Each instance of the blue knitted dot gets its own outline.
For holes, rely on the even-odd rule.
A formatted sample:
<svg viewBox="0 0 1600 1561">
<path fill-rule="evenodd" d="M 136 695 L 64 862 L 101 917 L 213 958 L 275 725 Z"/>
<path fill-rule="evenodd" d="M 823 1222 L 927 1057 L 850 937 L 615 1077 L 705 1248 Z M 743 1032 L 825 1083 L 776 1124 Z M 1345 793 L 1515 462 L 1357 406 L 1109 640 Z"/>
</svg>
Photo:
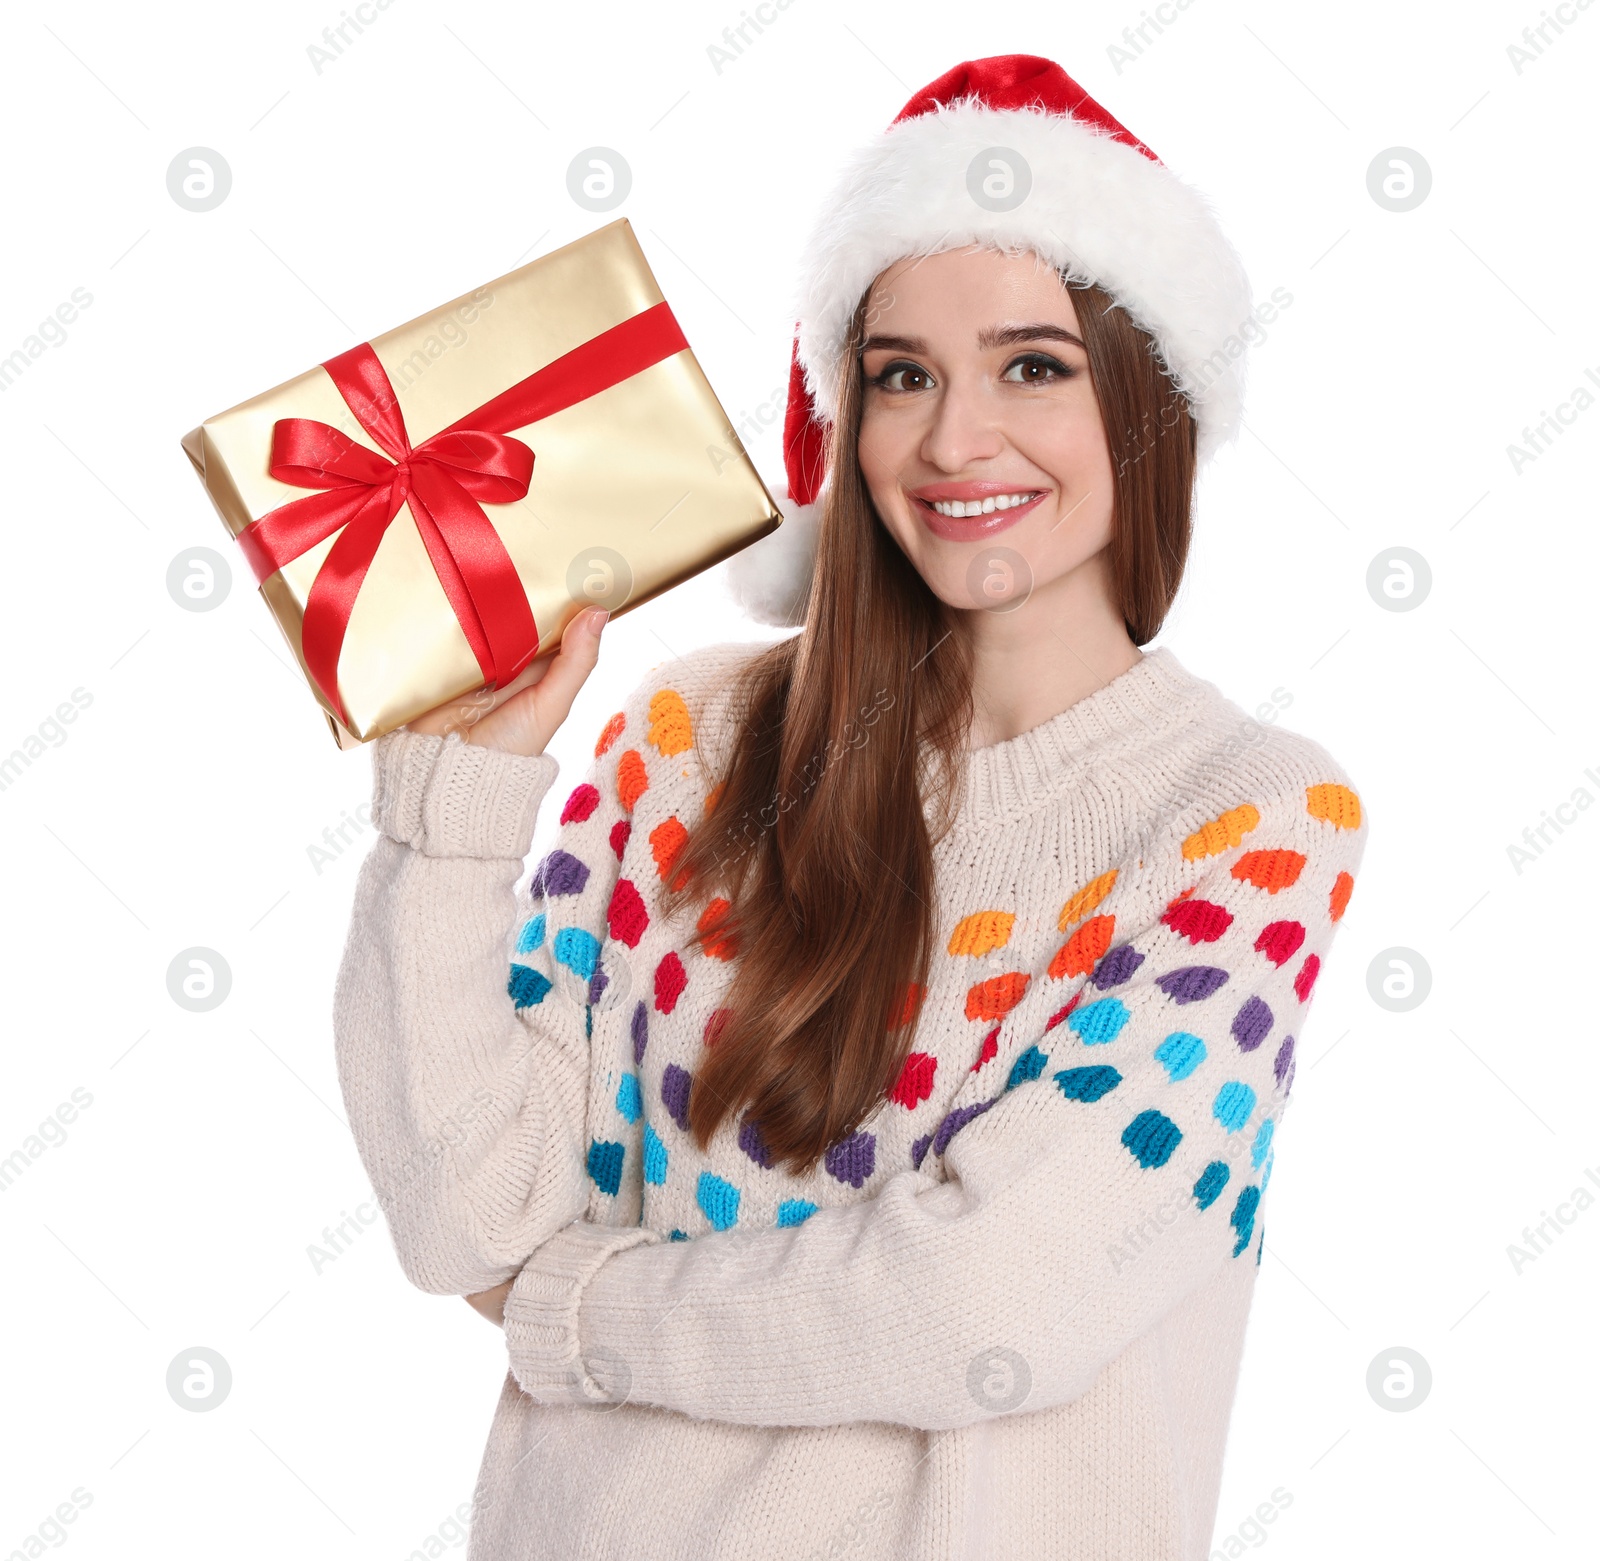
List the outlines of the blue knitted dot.
<svg viewBox="0 0 1600 1561">
<path fill-rule="evenodd" d="M 516 946 L 516 953 L 527 953 L 541 947 L 544 941 L 546 919 L 545 914 L 541 912 L 530 918 L 522 927 Z"/>
<path fill-rule="evenodd" d="M 1053 1077 L 1065 1098 L 1085 1102 L 1096 1102 L 1123 1081 L 1119 1070 L 1109 1066 L 1090 1066 L 1060 1070 Z"/>
<path fill-rule="evenodd" d="M 1171 1034 L 1156 1048 L 1154 1056 L 1167 1070 L 1171 1081 L 1176 1082 L 1188 1077 L 1206 1057 L 1207 1051 L 1204 1041 L 1196 1035 L 1179 1031 Z"/>
<path fill-rule="evenodd" d="M 1128 1009 L 1118 998 L 1105 998 L 1078 1009 L 1068 1016 L 1067 1023 L 1086 1045 L 1109 1043 L 1117 1038 L 1128 1021 L 1130 1014 Z"/>
<path fill-rule="evenodd" d="M 556 933 L 552 945 L 554 956 L 558 962 L 569 968 L 586 981 L 592 978 L 597 965 L 600 945 L 597 939 L 585 929 L 577 927 L 564 927 Z"/>
<path fill-rule="evenodd" d="M 686 1233 L 680 1229 L 674 1228 L 669 1235 L 670 1241 L 685 1241 L 689 1239 Z"/>
<path fill-rule="evenodd" d="M 1166 1164 L 1183 1136 L 1176 1124 L 1162 1113 L 1153 1109 L 1140 1112 L 1123 1132 L 1122 1141 L 1143 1167 L 1150 1169 Z"/>
<path fill-rule="evenodd" d="M 1213 1115 L 1230 1133 L 1243 1126 L 1253 1112 L 1256 1102 L 1255 1091 L 1248 1085 L 1239 1081 L 1230 1081 L 1221 1087 L 1213 1103 Z"/>
<path fill-rule="evenodd" d="M 1252 1234 L 1256 1212 L 1261 1196 L 1259 1188 L 1253 1185 L 1242 1189 L 1229 1220 L 1238 1235 L 1232 1254 L 1235 1258 L 1244 1250 Z"/>
<path fill-rule="evenodd" d="M 592 1140 L 588 1149 L 587 1160 L 588 1173 L 602 1190 L 615 1197 L 620 1186 L 625 1149 L 623 1143 Z"/>
<path fill-rule="evenodd" d="M 1037 1045 L 1031 1045 L 1016 1058 L 1009 1073 L 1005 1089 L 1008 1090 L 1020 1083 L 1037 1079 L 1041 1074 L 1048 1061 L 1048 1056 L 1040 1050 Z"/>
<path fill-rule="evenodd" d="M 1273 1167 L 1275 1163 L 1275 1151 L 1269 1151 L 1261 1174 L 1260 1183 L 1261 1190 L 1264 1195 L 1271 1177 Z"/>
<path fill-rule="evenodd" d="M 1229 1179 L 1230 1171 L 1226 1162 L 1216 1160 L 1207 1165 L 1194 1185 L 1193 1192 L 1201 1211 L 1208 1208 L 1220 1194 Z"/>
<path fill-rule="evenodd" d="M 512 962 L 508 990 L 513 999 L 515 1008 L 520 1009 L 539 1004 L 552 988 L 552 982 L 534 967 Z"/>
<path fill-rule="evenodd" d="M 739 1188 L 708 1171 L 701 1171 L 697 1184 L 696 1201 L 714 1228 L 720 1231 L 731 1227 L 737 1219 L 740 1198 Z"/>
<path fill-rule="evenodd" d="M 776 1225 L 780 1227 L 794 1226 L 802 1223 L 816 1211 L 817 1205 L 806 1200 L 798 1199 L 789 1199 L 780 1203 L 777 1210 Z"/>
<path fill-rule="evenodd" d="M 624 1074 L 618 1088 L 615 1105 L 618 1111 L 623 1115 L 630 1125 L 637 1121 L 642 1111 L 642 1103 L 640 1083 L 637 1075 L 630 1072 Z"/>
<path fill-rule="evenodd" d="M 1253 1167 L 1259 1169 L 1270 1150 L 1274 1129 L 1274 1121 L 1269 1117 L 1261 1123 L 1251 1149 L 1251 1158 Z"/>
<path fill-rule="evenodd" d="M 647 1122 L 643 1136 L 643 1175 L 646 1182 L 656 1186 L 665 1182 L 668 1160 L 668 1149 L 654 1129 Z"/>
</svg>

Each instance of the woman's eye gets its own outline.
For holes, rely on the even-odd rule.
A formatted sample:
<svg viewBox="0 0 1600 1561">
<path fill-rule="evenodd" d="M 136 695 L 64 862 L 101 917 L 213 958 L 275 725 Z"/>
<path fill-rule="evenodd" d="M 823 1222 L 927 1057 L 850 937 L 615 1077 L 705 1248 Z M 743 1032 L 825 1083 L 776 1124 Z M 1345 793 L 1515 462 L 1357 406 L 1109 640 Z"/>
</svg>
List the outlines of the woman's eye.
<svg viewBox="0 0 1600 1561">
<path fill-rule="evenodd" d="M 1063 379 L 1072 377 L 1077 371 L 1054 358 L 1041 353 L 1031 353 L 1020 357 L 1007 366 L 1003 378 L 1009 383 L 1036 384 L 1046 384 L 1057 378 Z M 1023 370 L 1020 376 L 1013 377 L 1013 370 Z"/>
<path fill-rule="evenodd" d="M 914 364 L 902 360 L 887 364 L 871 381 L 875 386 L 894 392 L 924 390 L 932 384 L 931 378 L 925 370 Z"/>
</svg>

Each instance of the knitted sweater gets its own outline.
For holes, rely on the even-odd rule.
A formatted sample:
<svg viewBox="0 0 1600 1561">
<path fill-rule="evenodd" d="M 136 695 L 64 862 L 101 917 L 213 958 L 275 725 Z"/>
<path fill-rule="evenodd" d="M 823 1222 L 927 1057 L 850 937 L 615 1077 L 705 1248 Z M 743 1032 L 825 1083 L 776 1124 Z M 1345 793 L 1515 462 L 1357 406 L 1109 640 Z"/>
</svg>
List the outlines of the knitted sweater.
<svg viewBox="0 0 1600 1561">
<path fill-rule="evenodd" d="M 557 762 L 401 731 L 374 744 L 374 843 L 360 875 L 335 998 L 336 1057 L 350 1122 L 408 1279 L 426 1292 L 471 1294 L 516 1276 L 505 1310 L 509 1363 L 476 1488 L 469 1561 L 803 1561 L 807 1558 L 1204 1558 L 1210 1545 L 1228 1423 L 1262 1239 L 1262 1206 L 1311 998 L 1365 847 L 1366 815 L 1344 771 L 1311 739 L 1257 723 L 1162 648 L 1060 714 L 1010 740 L 969 751 L 956 827 L 935 846 L 937 948 L 910 1057 L 880 1105 L 805 1178 L 772 1166 L 755 1126 L 730 1117 L 701 1154 L 686 1129 L 688 1102 L 738 951 L 725 940 L 702 953 L 658 913 L 659 887 L 732 738 L 725 681 L 754 646 L 722 643 L 658 666 L 600 732 L 592 768 L 561 804 L 559 837 L 524 887 L 524 859 Z M 697 729 L 707 744 L 709 778 L 690 744 Z"/>
</svg>

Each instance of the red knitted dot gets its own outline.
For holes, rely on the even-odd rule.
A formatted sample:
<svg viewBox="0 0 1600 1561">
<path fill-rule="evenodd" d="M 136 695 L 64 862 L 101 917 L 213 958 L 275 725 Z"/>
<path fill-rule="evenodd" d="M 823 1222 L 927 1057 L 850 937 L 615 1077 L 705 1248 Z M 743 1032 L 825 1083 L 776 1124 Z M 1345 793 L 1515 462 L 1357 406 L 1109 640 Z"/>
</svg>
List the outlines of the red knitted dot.
<svg viewBox="0 0 1600 1561">
<path fill-rule="evenodd" d="M 1222 906 L 1208 901 L 1191 899 L 1182 896 L 1170 904 L 1161 919 L 1163 923 L 1189 940 L 1193 944 L 1212 942 L 1221 937 L 1233 920 L 1232 913 Z"/>
<path fill-rule="evenodd" d="M 586 821 L 593 813 L 599 801 L 599 792 L 592 784 L 585 782 L 577 786 L 570 794 L 564 806 L 559 820 L 561 824 Z"/>
<path fill-rule="evenodd" d="M 998 1037 L 1000 1030 L 1000 1026 L 996 1024 L 985 1037 L 978 1057 L 969 1071 L 976 1072 L 989 1060 L 996 1055 L 998 1047 Z"/>
<path fill-rule="evenodd" d="M 1300 948 L 1306 937 L 1305 927 L 1300 923 L 1292 920 L 1284 920 L 1271 923 L 1264 927 L 1253 945 L 1256 951 L 1263 953 L 1274 965 L 1281 967 Z"/>
<path fill-rule="evenodd" d="M 687 984 L 687 977 L 682 961 L 675 950 L 667 954 L 656 968 L 654 979 L 654 1000 L 657 1011 L 666 1014 L 672 1013 Z"/>
<path fill-rule="evenodd" d="M 888 1099 L 908 1109 L 912 1109 L 931 1095 L 937 1066 L 937 1057 L 926 1053 L 912 1052 L 906 1058 L 896 1082 L 888 1093 Z"/>
<path fill-rule="evenodd" d="M 649 925 L 649 916 L 642 897 L 630 879 L 622 878 L 616 883 L 607 912 L 607 921 L 611 936 L 623 942 L 630 948 L 636 948 L 643 933 Z"/>
<path fill-rule="evenodd" d="M 1295 978 L 1294 989 L 1299 1000 L 1303 1003 L 1308 1000 L 1320 970 L 1320 958 L 1315 954 L 1311 954 L 1307 958 Z"/>
<path fill-rule="evenodd" d="M 1062 1022 L 1071 1014 L 1081 1001 L 1085 990 L 1081 988 L 1068 1002 L 1048 1019 L 1044 1027 L 1046 1032 Z"/>
<path fill-rule="evenodd" d="M 703 1029 L 703 1043 L 708 1047 L 714 1045 L 720 1037 L 732 1014 L 732 1009 L 720 1007 L 713 1011 L 707 1020 Z"/>
<path fill-rule="evenodd" d="M 609 837 L 611 847 L 618 860 L 622 859 L 625 847 L 631 833 L 631 821 L 623 818 L 613 825 Z"/>
</svg>

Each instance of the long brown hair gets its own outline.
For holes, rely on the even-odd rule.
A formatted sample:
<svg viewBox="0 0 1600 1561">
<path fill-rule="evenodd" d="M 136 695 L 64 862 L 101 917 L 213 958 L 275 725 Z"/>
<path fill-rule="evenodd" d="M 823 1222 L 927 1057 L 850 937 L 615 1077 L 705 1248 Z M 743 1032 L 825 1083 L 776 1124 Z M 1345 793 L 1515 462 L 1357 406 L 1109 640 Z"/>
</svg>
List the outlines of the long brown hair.
<svg viewBox="0 0 1600 1561">
<path fill-rule="evenodd" d="M 893 1087 L 913 1041 L 936 939 L 933 846 L 954 820 L 971 711 L 971 648 L 966 612 L 951 609 L 928 588 L 876 515 L 858 460 L 865 295 L 852 322 L 822 504 L 815 571 L 804 630 L 753 656 L 729 693 L 736 734 L 704 817 L 669 864 L 664 904 L 669 918 L 688 903 L 706 902 L 690 940 L 710 955 L 735 960 L 729 991 L 709 1022 L 688 1105 L 689 1127 L 702 1151 L 727 1115 L 741 1110 L 741 1138 L 756 1160 L 804 1174 L 867 1119 Z M 1112 582 L 1130 637 L 1141 645 L 1157 633 L 1177 590 L 1189 546 L 1196 431 L 1186 400 L 1162 370 L 1151 340 L 1101 288 L 1062 279 L 1071 286 L 1113 467 Z"/>
</svg>

